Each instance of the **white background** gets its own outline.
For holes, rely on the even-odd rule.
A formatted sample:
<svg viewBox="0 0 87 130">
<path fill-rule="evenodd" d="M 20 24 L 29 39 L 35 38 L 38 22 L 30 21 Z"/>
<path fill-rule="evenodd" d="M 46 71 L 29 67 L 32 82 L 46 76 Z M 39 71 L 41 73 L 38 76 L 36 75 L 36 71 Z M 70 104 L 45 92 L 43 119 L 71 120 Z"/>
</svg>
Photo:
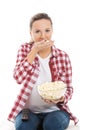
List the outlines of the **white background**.
<svg viewBox="0 0 87 130">
<path fill-rule="evenodd" d="M 73 82 L 74 92 L 72 100 L 69 103 L 70 108 L 73 113 L 79 118 L 80 122 L 81 130 L 87 129 L 86 128 L 86 120 L 87 113 L 86 106 L 87 90 L 86 92 L 87 82 L 87 57 L 86 59 L 87 51 L 87 46 L 86 48 L 87 40 L 87 6 L 86 1 L 82 0 L 30 0 L 32 1 L 26 0 L 1 0 L 0 3 L 0 123 L 5 117 L 6 119 L 8 115 L 21 86 L 17 85 L 13 78 L 13 70 L 15 65 L 17 52 L 19 48 L 20 45 L 25 42 L 28 42 L 30 38 L 29 31 L 29 21 L 32 15 L 33 15 L 39 12 L 45 12 L 49 14 L 53 21 L 54 32 L 53 39 L 54 41 L 55 39 L 55 45 L 59 48 L 65 51 L 69 54 L 71 61 L 73 69 Z"/>
</svg>

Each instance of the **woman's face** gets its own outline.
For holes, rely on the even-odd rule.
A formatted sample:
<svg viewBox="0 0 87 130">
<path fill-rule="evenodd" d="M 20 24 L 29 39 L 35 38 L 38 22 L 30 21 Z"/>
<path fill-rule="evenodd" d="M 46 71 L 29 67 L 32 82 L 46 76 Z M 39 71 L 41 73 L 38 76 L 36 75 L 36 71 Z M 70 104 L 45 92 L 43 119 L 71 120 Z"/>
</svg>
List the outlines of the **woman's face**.
<svg viewBox="0 0 87 130">
<path fill-rule="evenodd" d="M 39 20 L 35 21 L 32 25 L 32 28 L 30 32 L 32 40 L 35 42 L 38 42 L 44 40 L 51 40 L 53 30 L 52 27 L 50 20 L 44 19 Z"/>
</svg>

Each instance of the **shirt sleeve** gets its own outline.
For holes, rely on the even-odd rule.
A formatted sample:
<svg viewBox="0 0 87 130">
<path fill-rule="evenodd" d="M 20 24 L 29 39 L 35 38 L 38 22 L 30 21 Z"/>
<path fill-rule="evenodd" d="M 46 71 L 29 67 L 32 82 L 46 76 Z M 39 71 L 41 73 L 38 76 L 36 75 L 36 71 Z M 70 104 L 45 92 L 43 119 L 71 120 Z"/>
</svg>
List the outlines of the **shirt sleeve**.
<svg viewBox="0 0 87 130">
<path fill-rule="evenodd" d="M 66 65 L 65 70 L 65 82 L 67 85 L 67 89 L 65 95 L 65 99 L 64 103 L 66 104 L 68 101 L 69 100 L 72 98 L 73 91 L 72 82 L 72 69 L 71 62 L 68 55 L 66 53 L 65 63 L 65 67 Z"/>
<path fill-rule="evenodd" d="M 29 47 L 30 46 L 25 45 L 21 45 L 18 51 L 16 63 L 13 73 L 13 76 L 15 80 L 16 80 L 18 84 L 20 84 L 26 79 L 27 75 L 30 76 L 31 76 L 34 70 L 34 64 L 31 65 L 27 60 L 28 59 L 25 59 L 30 50 Z"/>
</svg>

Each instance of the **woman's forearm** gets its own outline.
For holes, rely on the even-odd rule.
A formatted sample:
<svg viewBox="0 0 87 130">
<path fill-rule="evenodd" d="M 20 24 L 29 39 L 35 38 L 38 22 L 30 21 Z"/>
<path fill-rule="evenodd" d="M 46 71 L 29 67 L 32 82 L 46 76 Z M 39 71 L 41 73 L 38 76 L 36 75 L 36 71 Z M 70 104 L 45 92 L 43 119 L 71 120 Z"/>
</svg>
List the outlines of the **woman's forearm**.
<svg viewBox="0 0 87 130">
<path fill-rule="evenodd" d="M 32 64 L 34 60 L 37 53 L 37 49 L 36 48 L 32 48 L 32 49 L 29 53 L 26 58 L 29 63 Z"/>
</svg>

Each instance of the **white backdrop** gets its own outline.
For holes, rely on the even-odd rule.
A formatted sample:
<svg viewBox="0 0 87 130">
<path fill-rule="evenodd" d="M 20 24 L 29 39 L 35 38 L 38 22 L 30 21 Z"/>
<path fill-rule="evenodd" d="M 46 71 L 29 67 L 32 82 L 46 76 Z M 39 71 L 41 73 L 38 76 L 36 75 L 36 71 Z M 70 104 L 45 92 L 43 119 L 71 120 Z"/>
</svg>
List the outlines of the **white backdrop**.
<svg viewBox="0 0 87 130">
<path fill-rule="evenodd" d="M 53 40 L 55 40 L 55 45 L 59 48 L 65 51 L 69 54 L 72 63 L 73 71 L 73 82 L 74 92 L 72 100 L 69 103 L 71 110 L 79 119 L 80 121 L 80 125 L 82 128 L 82 130 L 86 129 L 86 121 L 85 119 L 87 115 L 86 108 L 86 94 L 86 84 L 87 64 L 86 60 L 87 51 L 86 47 L 87 41 L 87 6 L 86 1 L 82 0 L 43 0 L 45 1 L 37 0 L 3 0 L 4 1 L 0 1 L 0 123 L 3 119 L 7 118 L 7 114 L 8 115 L 20 88 L 20 85 L 17 85 L 13 78 L 13 71 L 15 64 L 16 59 L 17 51 L 20 45 L 24 42 L 28 42 L 30 38 L 29 33 L 29 21 L 32 15 L 33 15 L 39 12 L 45 12 L 49 14 L 53 21 L 54 33 Z"/>
</svg>

